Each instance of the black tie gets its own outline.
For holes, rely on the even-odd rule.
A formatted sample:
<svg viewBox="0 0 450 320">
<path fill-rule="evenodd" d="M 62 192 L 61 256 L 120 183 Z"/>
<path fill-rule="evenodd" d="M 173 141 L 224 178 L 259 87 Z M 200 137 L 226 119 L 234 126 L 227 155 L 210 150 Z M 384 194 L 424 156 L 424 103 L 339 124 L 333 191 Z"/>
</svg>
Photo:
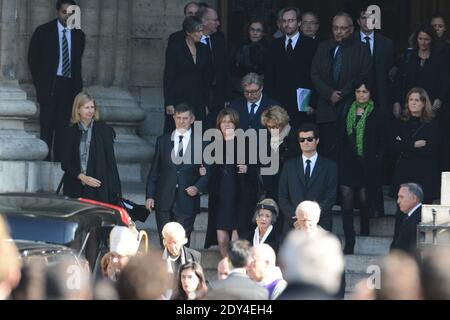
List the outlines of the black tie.
<svg viewBox="0 0 450 320">
<path fill-rule="evenodd" d="M 182 158 L 183 156 L 183 145 L 182 141 L 184 137 L 185 136 L 180 135 L 179 138 L 179 142 L 177 154 L 178 154 L 178 157 Z"/>
<path fill-rule="evenodd" d="M 341 46 L 338 46 L 337 49 L 336 53 L 334 57 L 333 64 L 333 79 L 335 84 L 337 85 L 339 81 L 340 74 L 342 66 L 342 50 Z"/>
<path fill-rule="evenodd" d="M 365 43 L 369 50 L 369 52 L 372 56 L 371 46 L 370 48 L 370 42 L 371 38 L 368 36 L 367 36 L 363 39 L 365 39 Z"/>
<path fill-rule="evenodd" d="M 293 39 L 289 38 L 287 47 L 286 49 L 288 56 L 292 56 L 291 55 L 293 51 L 292 40 Z"/>
<path fill-rule="evenodd" d="M 311 174 L 311 160 L 307 159 L 309 160 L 306 160 L 307 166 L 306 164 L 305 177 L 305 181 L 307 185 Z"/>
<path fill-rule="evenodd" d="M 255 110 L 257 106 L 254 102 L 252 105 L 251 103 L 251 108 L 249 116 L 250 116 L 250 120 L 251 118 L 252 120 L 255 115 Z"/>
<path fill-rule="evenodd" d="M 62 73 L 63 77 L 70 78 L 71 74 L 71 69 L 69 53 L 68 43 L 66 35 L 66 29 L 63 30 L 62 45 Z"/>
</svg>

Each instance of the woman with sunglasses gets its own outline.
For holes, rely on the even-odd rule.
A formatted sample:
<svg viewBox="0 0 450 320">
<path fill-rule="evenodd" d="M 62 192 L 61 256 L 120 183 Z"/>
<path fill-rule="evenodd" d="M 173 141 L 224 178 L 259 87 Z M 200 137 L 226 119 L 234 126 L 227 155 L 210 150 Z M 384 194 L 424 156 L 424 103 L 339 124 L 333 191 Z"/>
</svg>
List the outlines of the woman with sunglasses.
<svg viewBox="0 0 450 320">
<path fill-rule="evenodd" d="M 358 201 L 360 212 L 360 236 L 369 236 L 369 215 L 383 214 L 382 175 L 382 163 L 386 130 L 379 110 L 371 98 L 372 89 L 367 81 L 360 81 L 355 84 L 355 100 L 345 113 L 344 124 L 340 131 L 340 147 L 338 167 L 339 173 L 339 188 L 343 219 L 343 224 L 345 239 L 344 254 L 353 254 L 355 242 L 355 233 L 353 221 L 354 203 L 356 197 Z"/>
</svg>

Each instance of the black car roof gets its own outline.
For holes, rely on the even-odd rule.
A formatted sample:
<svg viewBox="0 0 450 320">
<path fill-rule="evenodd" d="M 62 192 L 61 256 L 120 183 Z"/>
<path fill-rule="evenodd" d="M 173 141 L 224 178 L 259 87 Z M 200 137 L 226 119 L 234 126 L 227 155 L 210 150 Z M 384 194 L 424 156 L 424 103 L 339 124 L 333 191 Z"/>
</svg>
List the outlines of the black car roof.
<svg viewBox="0 0 450 320">
<path fill-rule="evenodd" d="M 84 203 L 78 200 L 56 195 L 50 194 L 18 193 L 7 193 L 3 194 L 0 194 L 0 214 L 10 214 L 28 216 L 35 216 L 71 220 L 76 217 L 78 219 L 82 218 L 83 215 L 95 211 L 96 214 L 112 215 L 116 217 L 119 224 L 121 224 L 120 213 L 119 211 L 112 208 L 94 204 Z"/>
</svg>

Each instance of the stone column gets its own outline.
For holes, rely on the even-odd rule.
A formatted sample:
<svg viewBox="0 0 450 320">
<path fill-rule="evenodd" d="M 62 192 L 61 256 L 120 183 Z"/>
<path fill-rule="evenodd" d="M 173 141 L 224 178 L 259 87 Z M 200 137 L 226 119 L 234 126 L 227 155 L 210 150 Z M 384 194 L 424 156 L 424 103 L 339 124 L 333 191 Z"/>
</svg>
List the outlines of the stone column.
<svg viewBox="0 0 450 320">
<path fill-rule="evenodd" d="M 0 192 L 9 191 L 30 191 L 36 184 L 44 170 L 40 170 L 32 161 L 41 160 L 47 155 L 48 149 L 45 143 L 34 136 L 25 132 L 24 122 L 36 113 L 36 105 L 32 102 L 27 100 L 27 95 L 20 87 L 16 76 L 18 55 L 18 8 L 20 1 L 10 0 L 0 2 L 0 117 Z"/>
</svg>

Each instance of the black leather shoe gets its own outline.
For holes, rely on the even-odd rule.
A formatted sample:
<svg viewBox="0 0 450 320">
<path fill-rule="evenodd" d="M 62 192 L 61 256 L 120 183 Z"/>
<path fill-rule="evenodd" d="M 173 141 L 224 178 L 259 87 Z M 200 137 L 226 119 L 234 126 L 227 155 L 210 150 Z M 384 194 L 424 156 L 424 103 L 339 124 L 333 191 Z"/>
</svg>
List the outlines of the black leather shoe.
<svg viewBox="0 0 450 320">
<path fill-rule="evenodd" d="M 344 254 L 350 254 L 348 255 L 353 254 L 354 254 L 354 249 L 355 241 L 348 241 L 348 242 L 346 241 L 344 249 Z"/>
</svg>

